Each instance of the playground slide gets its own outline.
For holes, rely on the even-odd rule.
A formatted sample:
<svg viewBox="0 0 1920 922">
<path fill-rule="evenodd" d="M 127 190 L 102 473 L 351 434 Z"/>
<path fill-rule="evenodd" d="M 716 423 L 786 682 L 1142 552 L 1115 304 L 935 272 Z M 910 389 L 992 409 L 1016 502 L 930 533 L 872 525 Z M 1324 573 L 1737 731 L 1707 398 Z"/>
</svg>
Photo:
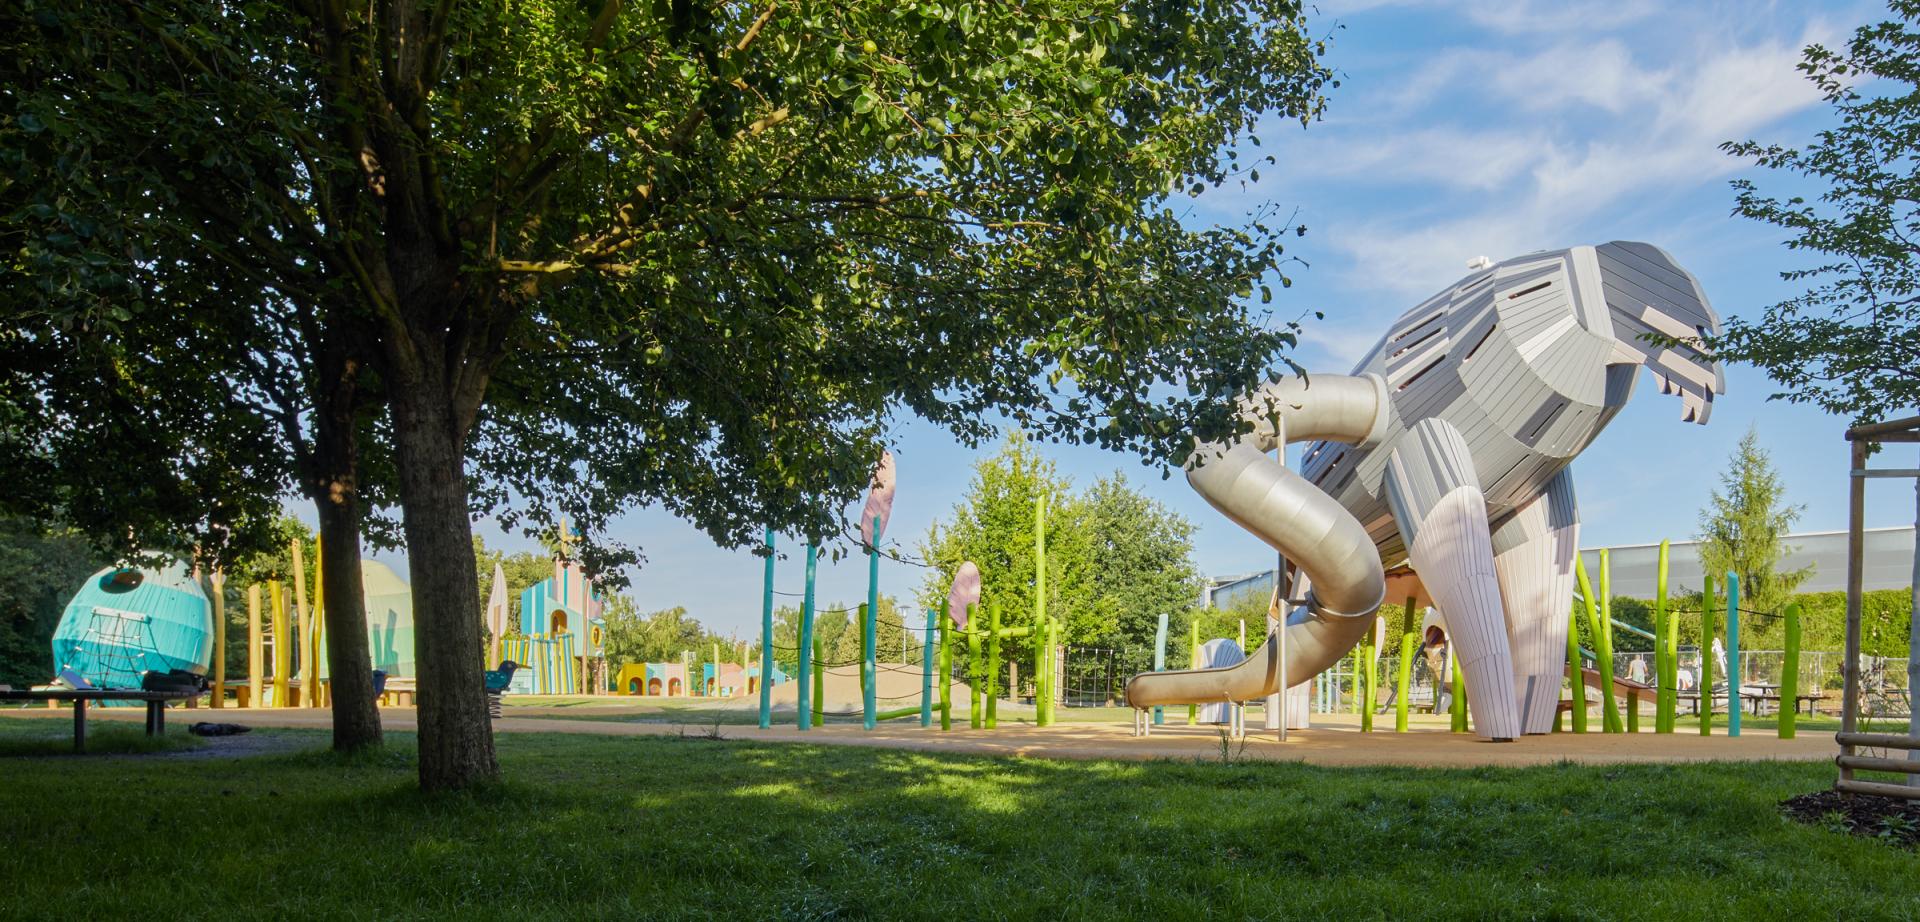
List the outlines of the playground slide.
<svg viewBox="0 0 1920 922">
<path fill-rule="evenodd" d="M 1288 684 L 1298 684 L 1333 664 L 1365 635 L 1385 595 L 1385 579 L 1377 549 L 1363 526 L 1331 496 L 1266 453 L 1289 442 L 1327 440 L 1370 446 L 1384 434 L 1390 410 L 1384 381 L 1377 376 L 1317 375 L 1272 383 L 1242 403 L 1242 416 L 1255 422 L 1255 431 L 1235 444 L 1201 446 L 1198 463 L 1188 469 L 1189 483 L 1219 511 L 1281 552 L 1306 575 L 1312 587 L 1306 602 L 1284 621 L 1285 643 L 1276 643 L 1274 634 L 1245 661 L 1227 668 L 1142 673 L 1127 684 L 1128 702 L 1134 707 L 1258 699 L 1280 690 L 1282 646 Z"/>
<path fill-rule="evenodd" d="M 1655 686 L 1630 679 L 1616 676 L 1614 680 L 1614 693 L 1620 701 L 1627 701 L 1630 693 L 1637 695 L 1640 702 L 1654 702 L 1657 690 Z M 1597 669 L 1582 667 L 1584 683 L 1589 687 L 1598 690 L 1602 688 L 1600 675 Z"/>
</svg>

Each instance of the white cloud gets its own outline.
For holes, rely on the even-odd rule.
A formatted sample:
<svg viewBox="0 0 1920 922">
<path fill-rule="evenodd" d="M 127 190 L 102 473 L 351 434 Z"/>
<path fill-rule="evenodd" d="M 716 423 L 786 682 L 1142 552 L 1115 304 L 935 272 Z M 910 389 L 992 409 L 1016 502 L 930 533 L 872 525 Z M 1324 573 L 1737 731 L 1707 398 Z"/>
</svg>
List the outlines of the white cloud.
<svg viewBox="0 0 1920 922">
<path fill-rule="evenodd" d="M 1445 11 L 1459 16 L 1473 24 L 1506 34 L 1581 31 L 1589 33 L 1612 30 L 1642 21 L 1663 10 L 1655 0 L 1591 0 L 1587 2 L 1570 2 L 1566 0 L 1324 0 L 1316 4 L 1322 16 L 1337 19 L 1387 8 L 1420 8 Z"/>
<path fill-rule="evenodd" d="M 1722 142 L 1751 136 L 1820 100 L 1817 93 L 1794 68 L 1810 35 L 1741 44 L 1707 40 L 1659 58 L 1628 43 L 1557 44 L 1532 54 L 1500 56 L 1482 49 L 1456 49 L 1423 66 L 1409 84 L 1431 98 L 1386 124 L 1376 122 L 1301 139 L 1311 153 L 1294 161 L 1319 164 L 1311 173 L 1411 185 L 1407 199 L 1421 205 L 1362 222 L 1322 222 L 1330 245 L 1352 257 L 1354 284 L 1418 297 L 1461 276 L 1465 260 L 1480 254 L 1499 258 L 1586 241 L 1570 237 L 1640 200 L 1677 194 L 1725 176 L 1743 166 L 1717 149 Z M 1485 114 L 1512 111 L 1524 115 L 1491 120 Z M 1362 130 L 1369 141 L 1347 141 Z M 1467 98 L 1478 105 L 1448 105 Z"/>
</svg>

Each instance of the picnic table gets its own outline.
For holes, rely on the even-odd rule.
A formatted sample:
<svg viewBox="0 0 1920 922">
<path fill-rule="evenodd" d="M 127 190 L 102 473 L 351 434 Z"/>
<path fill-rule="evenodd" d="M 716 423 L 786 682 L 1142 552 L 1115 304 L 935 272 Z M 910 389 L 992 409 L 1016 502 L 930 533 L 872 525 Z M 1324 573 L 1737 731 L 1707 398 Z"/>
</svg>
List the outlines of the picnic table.
<svg viewBox="0 0 1920 922">
<path fill-rule="evenodd" d="M 106 689 L 100 688 L 78 689 L 49 688 L 24 690 L 0 689 L 0 701 L 71 701 L 73 708 L 74 747 L 76 752 L 85 752 L 87 704 L 91 701 L 142 701 L 146 703 L 146 734 L 152 736 L 164 733 L 165 704 L 169 701 L 189 699 L 198 695 L 199 691 L 183 689 L 156 691 L 137 689 Z"/>
</svg>

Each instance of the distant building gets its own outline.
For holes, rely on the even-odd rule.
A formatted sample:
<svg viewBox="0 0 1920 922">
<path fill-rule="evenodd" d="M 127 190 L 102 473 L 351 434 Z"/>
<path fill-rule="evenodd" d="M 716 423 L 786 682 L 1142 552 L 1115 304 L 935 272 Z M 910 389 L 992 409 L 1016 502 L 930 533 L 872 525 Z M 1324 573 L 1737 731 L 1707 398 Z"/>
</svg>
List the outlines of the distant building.
<svg viewBox="0 0 1920 922">
<path fill-rule="evenodd" d="M 1781 540 L 1790 549 L 1781 569 L 1792 570 L 1811 565 L 1814 571 L 1799 588 L 1800 592 L 1844 591 L 1847 571 L 1847 534 L 1844 530 L 1787 535 Z M 1903 589 L 1911 585 L 1916 530 L 1911 526 L 1865 529 L 1863 586 L 1866 590 Z M 1656 593 L 1658 543 L 1608 547 L 1611 588 L 1613 595 L 1651 599 Z M 1227 608 L 1250 598 L 1263 605 L 1271 596 L 1276 571 L 1268 570 L 1208 579 L 1200 600 L 1204 607 Z M 1669 594 L 1678 595 L 1698 591 L 1703 581 L 1698 541 L 1674 541 L 1669 544 Z M 1598 580 L 1599 548 L 1588 548 L 1580 552 L 1590 577 Z"/>
</svg>

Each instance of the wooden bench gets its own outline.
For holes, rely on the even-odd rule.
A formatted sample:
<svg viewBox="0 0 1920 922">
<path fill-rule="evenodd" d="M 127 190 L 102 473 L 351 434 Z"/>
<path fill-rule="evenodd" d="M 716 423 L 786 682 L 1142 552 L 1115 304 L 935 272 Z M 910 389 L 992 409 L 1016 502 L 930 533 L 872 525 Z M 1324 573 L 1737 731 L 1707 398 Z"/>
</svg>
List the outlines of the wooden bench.
<svg viewBox="0 0 1920 922">
<path fill-rule="evenodd" d="M 146 735 L 151 736 L 164 734 L 165 705 L 168 701 L 182 701 L 196 697 L 203 692 L 192 690 L 151 691 L 138 689 L 73 689 L 50 688 L 24 690 L 0 689 L 0 700 L 72 702 L 74 747 L 76 752 L 85 752 L 87 704 L 91 701 L 142 701 L 146 703 Z"/>
</svg>

